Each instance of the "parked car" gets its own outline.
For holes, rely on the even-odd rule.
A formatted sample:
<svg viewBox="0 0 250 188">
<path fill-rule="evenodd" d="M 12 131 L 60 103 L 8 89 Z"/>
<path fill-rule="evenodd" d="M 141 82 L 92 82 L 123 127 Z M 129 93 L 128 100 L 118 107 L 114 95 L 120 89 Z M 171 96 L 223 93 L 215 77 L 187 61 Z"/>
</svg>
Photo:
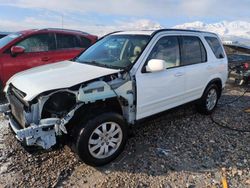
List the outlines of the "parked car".
<svg viewBox="0 0 250 188">
<path fill-rule="evenodd" d="M 0 32 L 0 39 L 10 34 L 10 32 Z"/>
<path fill-rule="evenodd" d="M 72 59 L 80 53 L 87 48 L 97 40 L 97 36 L 91 35 L 87 33 L 79 31 L 60 29 L 42 29 L 40 30 L 30 30 L 22 31 L 8 35 L 0 40 L 0 77 L 1 85 L 4 86 L 7 80 L 16 73 L 30 68 L 46 64 L 53 63 L 60 61 Z"/>
<path fill-rule="evenodd" d="M 214 111 L 228 76 L 228 62 L 221 42 L 217 35 L 212 33 L 187 30 L 164 29 L 155 31 L 140 31 L 118 32 L 109 35 L 100 40 L 89 48 L 73 61 L 65 61 L 32 69 L 19 73 L 10 79 L 4 89 L 9 103 L 1 106 L 0 111 L 5 113 L 9 120 L 10 125 L 16 134 L 17 138 L 28 146 L 39 146 L 47 150 L 57 143 L 56 137 L 67 134 L 72 138 L 77 154 L 85 163 L 96 166 L 107 164 L 116 158 L 123 151 L 127 138 L 128 125 L 134 125 L 138 122 L 150 116 L 195 100 L 198 111 L 204 114 L 210 114 Z"/>
</svg>

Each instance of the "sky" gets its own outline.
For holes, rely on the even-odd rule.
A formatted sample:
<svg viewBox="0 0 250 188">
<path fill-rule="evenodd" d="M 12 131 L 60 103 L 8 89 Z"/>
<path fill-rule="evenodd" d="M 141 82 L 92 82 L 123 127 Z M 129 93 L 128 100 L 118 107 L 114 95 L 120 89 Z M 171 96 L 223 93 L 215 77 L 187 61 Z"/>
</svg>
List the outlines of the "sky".
<svg viewBox="0 0 250 188">
<path fill-rule="evenodd" d="M 0 31 L 15 31 L 32 28 L 58 27 L 59 28 L 76 29 L 100 35 L 116 30 L 139 29 L 154 29 L 162 27 L 168 28 L 185 23 L 199 21 L 209 24 L 224 21 L 234 21 L 238 20 L 243 21 L 250 22 L 250 0 L 229 0 L 225 1 L 221 0 L 52 0 L 48 1 L 36 0 L 12 0 L 6 1 L 0 0 Z"/>
</svg>

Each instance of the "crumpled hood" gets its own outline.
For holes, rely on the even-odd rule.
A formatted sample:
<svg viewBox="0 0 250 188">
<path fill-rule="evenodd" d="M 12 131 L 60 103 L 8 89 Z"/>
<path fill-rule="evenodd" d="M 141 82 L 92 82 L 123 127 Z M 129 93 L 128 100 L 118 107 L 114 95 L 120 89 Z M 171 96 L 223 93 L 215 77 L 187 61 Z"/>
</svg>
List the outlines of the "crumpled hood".
<svg viewBox="0 0 250 188">
<path fill-rule="evenodd" d="M 95 66 L 68 61 L 63 61 L 61 62 L 42 66 L 35 68 L 30 69 L 19 73 L 10 78 L 10 80 L 8 81 L 4 90 L 6 92 L 10 83 L 18 89 L 26 94 L 24 100 L 29 101 L 31 100 L 41 93 L 47 91 L 56 89 L 67 88 L 78 84 L 84 82 L 97 78 L 107 75 L 119 72 L 120 70 L 111 69 Z"/>
</svg>

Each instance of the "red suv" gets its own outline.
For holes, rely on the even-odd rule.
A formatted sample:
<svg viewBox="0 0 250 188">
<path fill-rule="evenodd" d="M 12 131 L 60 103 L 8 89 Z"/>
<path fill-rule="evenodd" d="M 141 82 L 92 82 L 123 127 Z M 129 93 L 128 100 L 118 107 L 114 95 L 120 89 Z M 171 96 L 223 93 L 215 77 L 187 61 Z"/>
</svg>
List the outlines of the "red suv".
<svg viewBox="0 0 250 188">
<path fill-rule="evenodd" d="M 0 40 L 0 76 L 1 86 L 3 87 L 9 78 L 16 73 L 27 69 L 41 65 L 52 63 L 60 61 L 72 59 L 92 44 L 96 42 L 97 36 L 88 34 L 84 32 L 71 30 L 59 29 L 43 29 L 41 30 L 28 30 L 15 33 L 9 35 L 1 39 Z"/>
</svg>

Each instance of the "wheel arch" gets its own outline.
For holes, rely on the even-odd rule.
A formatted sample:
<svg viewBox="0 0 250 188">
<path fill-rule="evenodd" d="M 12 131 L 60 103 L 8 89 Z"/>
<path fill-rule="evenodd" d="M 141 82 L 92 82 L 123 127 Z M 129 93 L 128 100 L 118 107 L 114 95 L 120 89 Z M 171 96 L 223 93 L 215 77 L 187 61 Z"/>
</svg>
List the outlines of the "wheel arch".
<svg viewBox="0 0 250 188">
<path fill-rule="evenodd" d="M 222 80 L 219 78 L 215 78 L 213 79 L 210 81 L 209 81 L 204 90 L 203 93 L 205 92 L 207 87 L 208 87 L 212 84 L 214 84 L 218 87 L 219 91 L 219 97 L 221 97 L 222 92 L 222 88 L 223 84 L 222 86 Z"/>
<path fill-rule="evenodd" d="M 112 97 L 114 98 L 105 99 L 104 101 L 102 100 L 95 101 L 94 103 L 85 104 L 76 111 L 74 116 L 67 125 L 67 127 L 69 130 L 74 129 L 75 125 L 80 121 L 80 119 L 84 118 L 87 120 L 102 112 L 106 111 L 107 112 L 115 112 L 123 116 L 123 111 L 120 102 L 117 97 Z"/>
</svg>

